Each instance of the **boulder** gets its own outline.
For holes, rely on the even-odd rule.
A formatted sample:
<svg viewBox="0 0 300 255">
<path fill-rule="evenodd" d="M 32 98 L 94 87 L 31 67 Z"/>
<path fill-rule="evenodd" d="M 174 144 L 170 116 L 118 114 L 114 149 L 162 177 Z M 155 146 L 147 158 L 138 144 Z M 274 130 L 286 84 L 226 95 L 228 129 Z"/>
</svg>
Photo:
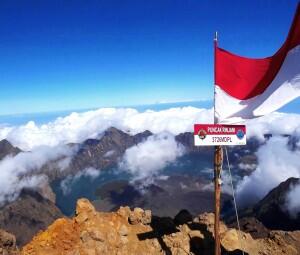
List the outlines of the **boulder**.
<svg viewBox="0 0 300 255">
<path fill-rule="evenodd" d="M 140 223 L 144 225 L 147 225 L 151 223 L 152 215 L 151 211 L 149 210 L 144 210 L 140 208 L 134 208 L 134 209 L 130 214 L 128 220 L 130 224 L 135 225 Z"/>
<path fill-rule="evenodd" d="M 94 207 L 90 202 L 88 199 L 82 198 L 77 201 L 76 210 L 76 216 L 75 221 L 79 224 L 86 222 L 90 217 L 94 217 L 96 214 L 95 208 Z"/>
</svg>

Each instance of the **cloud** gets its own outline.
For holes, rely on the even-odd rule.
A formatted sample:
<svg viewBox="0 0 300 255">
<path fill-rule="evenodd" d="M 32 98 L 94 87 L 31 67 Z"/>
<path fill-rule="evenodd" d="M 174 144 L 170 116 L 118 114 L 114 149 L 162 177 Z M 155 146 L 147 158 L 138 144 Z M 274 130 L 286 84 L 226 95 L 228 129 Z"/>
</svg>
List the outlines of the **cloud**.
<svg viewBox="0 0 300 255">
<path fill-rule="evenodd" d="M 175 108 L 159 111 L 148 110 L 143 113 L 131 108 L 103 108 L 93 111 L 89 111 L 82 113 L 73 113 L 63 118 L 58 118 L 54 121 L 46 124 L 38 125 L 31 121 L 24 125 L 8 127 L 0 127 L 0 140 L 6 138 L 14 145 L 24 150 L 31 150 L 36 147 L 42 145 L 55 146 L 61 144 L 76 142 L 81 142 L 88 138 L 95 138 L 109 127 L 115 127 L 126 132 L 134 134 L 148 130 L 156 134 L 162 132 L 166 131 L 175 135 L 187 131 L 192 131 L 194 123 L 201 121 L 205 123 L 213 121 L 212 114 L 212 110 L 195 108 L 196 107 L 185 107 L 181 108 Z"/>
<path fill-rule="evenodd" d="M 254 137 L 259 138 L 262 140 L 264 139 L 263 135 L 266 134 L 280 135 L 283 134 L 293 134 L 299 136 L 300 134 L 300 114 L 284 113 L 275 112 L 259 118 L 249 120 L 246 122 L 247 128 L 247 137 Z"/>
<path fill-rule="evenodd" d="M 127 171 L 132 175 L 132 179 L 134 182 L 142 180 L 144 186 L 146 186 L 153 182 L 154 178 L 158 175 L 159 171 L 161 170 L 169 164 L 173 162 L 180 156 L 184 154 L 184 147 L 176 142 L 173 134 L 165 132 L 159 134 L 148 137 L 145 141 L 127 149 L 120 164 L 120 168 Z"/>
<path fill-rule="evenodd" d="M 290 189 L 286 196 L 286 201 L 285 206 L 288 211 L 293 218 L 297 218 L 297 217 L 300 212 L 300 183 L 299 181 L 298 185 L 291 185 Z"/>
<path fill-rule="evenodd" d="M 6 194 L 11 194 L 9 184 L 16 187 L 17 193 L 21 186 L 34 185 L 43 176 L 37 176 L 29 180 L 24 178 L 20 181 L 20 176 L 29 171 L 33 171 L 48 160 L 55 157 L 51 155 L 55 150 L 59 166 L 63 169 L 69 165 L 70 158 L 59 159 L 61 154 L 58 148 L 62 148 L 68 143 L 81 142 L 89 138 L 99 138 L 106 129 L 113 126 L 125 132 L 133 134 L 149 130 L 154 134 L 144 142 L 127 150 L 122 161 L 122 167 L 134 175 L 135 180 L 146 179 L 151 182 L 151 178 L 155 177 L 160 170 L 172 162 L 183 153 L 183 148 L 175 142 L 174 135 L 185 132 L 192 132 L 194 123 L 213 123 L 213 109 L 202 109 L 194 107 L 179 107 L 158 111 L 148 110 L 141 112 L 131 108 L 101 108 L 96 110 L 79 113 L 74 112 L 65 117 L 60 117 L 53 121 L 38 126 L 33 120 L 24 125 L 16 126 L 0 125 L 0 140 L 6 138 L 15 146 L 27 151 L 32 151 L 32 154 L 22 154 L 13 158 L 7 158 L 0 162 L 0 185 L 2 184 L 0 199 Z M 272 138 L 267 144 L 260 148 L 257 154 L 259 162 L 255 171 L 240 182 L 237 188 L 239 198 L 249 196 L 245 201 L 253 202 L 261 198 L 271 189 L 290 176 L 299 177 L 299 166 L 296 159 L 299 155 L 297 151 L 290 151 L 286 145 L 287 140 L 283 138 Z M 247 136 L 262 139 L 264 134 L 269 133 L 274 135 L 283 134 L 290 134 L 300 137 L 300 114 L 288 114 L 275 112 L 266 116 L 247 121 Z M 254 165 L 240 165 L 246 169 L 254 168 Z M 113 152 L 108 152 L 105 156 L 110 157 Z M 50 152 L 44 155 L 42 150 Z"/>
<path fill-rule="evenodd" d="M 252 171 L 256 169 L 257 165 L 253 163 L 252 164 L 244 163 L 239 163 L 238 166 L 239 169 L 247 171 Z"/>
<path fill-rule="evenodd" d="M 35 188 L 47 181 L 47 177 L 39 172 L 40 168 L 44 165 L 49 161 L 53 160 L 57 160 L 63 157 L 70 157 L 73 152 L 69 147 L 65 146 L 60 146 L 53 148 L 45 146 L 42 146 L 37 148 L 31 152 L 22 152 L 13 157 L 9 155 L 0 161 L 0 205 L 6 201 L 11 201 L 18 197 L 20 191 L 24 188 Z M 64 166 L 66 166 L 66 162 L 64 162 Z"/>
<path fill-rule="evenodd" d="M 24 150 L 29 150 L 42 145 L 55 146 L 68 143 L 81 142 L 88 138 L 96 138 L 109 127 L 115 127 L 125 132 L 129 132 L 134 134 L 148 130 L 155 134 L 162 132 L 168 132 L 174 135 L 185 132 L 192 132 L 194 123 L 213 123 L 213 109 L 208 109 L 192 107 L 179 107 L 158 111 L 148 110 L 140 112 L 132 108 L 101 108 L 96 110 L 79 113 L 74 112 L 65 117 L 60 117 L 53 121 L 42 125 L 37 125 L 33 120 L 24 125 L 16 126 L 0 126 L 0 140 L 6 138 L 14 145 L 19 147 Z M 276 134 L 291 134 L 295 132 L 300 133 L 300 114 L 288 114 L 276 112 L 263 117 L 247 121 L 247 132 L 249 137 L 254 136 L 263 139 L 263 134 L 269 133 Z"/>
<path fill-rule="evenodd" d="M 92 180 L 96 178 L 100 175 L 100 171 L 94 168 L 90 167 L 79 172 L 73 176 L 71 175 L 67 176 L 62 182 L 61 180 L 60 186 L 62 190 L 64 195 L 66 195 L 70 193 L 72 189 L 72 186 L 82 177 L 86 177 L 92 179 Z"/>
<path fill-rule="evenodd" d="M 240 206 L 245 206 L 253 204 L 263 198 L 269 191 L 277 186 L 282 182 L 291 177 L 300 177 L 300 151 L 296 150 L 292 151 L 288 146 L 288 138 L 280 137 L 272 137 L 265 145 L 261 146 L 257 152 L 258 161 L 258 165 L 255 171 L 250 176 L 245 176 L 237 186 L 237 191 L 238 201 Z"/>
</svg>

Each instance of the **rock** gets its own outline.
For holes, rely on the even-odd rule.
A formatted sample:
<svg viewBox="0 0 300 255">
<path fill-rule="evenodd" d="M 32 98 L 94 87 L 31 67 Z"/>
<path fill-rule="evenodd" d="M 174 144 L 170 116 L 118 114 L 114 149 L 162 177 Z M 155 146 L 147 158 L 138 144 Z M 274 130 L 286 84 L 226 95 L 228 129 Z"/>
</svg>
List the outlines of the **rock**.
<svg viewBox="0 0 300 255">
<path fill-rule="evenodd" d="M 200 230 L 192 230 L 188 233 L 189 235 L 189 236 L 191 239 L 194 238 L 204 239 L 204 235 L 202 234 Z"/>
<path fill-rule="evenodd" d="M 242 235 L 235 229 L 230 229 L 223 234 L 221 238 L 221 243 L 224 248 L 228 251 L 233 251 L 239 249 L 241 249 L 242 243 L 241 245 L 242 239 Z"/>
<path fill-rule="evenodd" d="M 15 236 L 3 230 L 0 230 L 0 247 L 5 248 L 10 248 L 8 247 L 16 248 L 16 240 Z"/>
<path fill-rule="evenodd" d="M 209 232 L 212 234 L 214 234 L 214 214 L 212 213 L 204 213 L 200 215 L 198 215 L 195 219 L 194 217 L 193 222 L 198 224 L 202 226 Z M 227 226 L 221 221 L 220 222 L 220 233 L 222 233 L 226 231 L 227 230 Z"/>
<path fill-rule="evenodd" d="M 79 224 L 83 223 L 88 220 L 89 217 L 87 213 L 82 213 L 78 215 L 77 215 L 75 219 L 75 221 Z"/>
<path fill-rule="evenodd" d="M 129 220 L 128 218 L 130 224 L 135 225 L 141 222 L 142 216 L 144 212 L 144 210 L 140 208 L 134 208 L 133 212 L 130 213 L 129 218 Z"/>
<path fill-rule="evenodd" d="M 177 232 L 179 233 L 174 233 L 168 236 L 165 236 L 163 239 L 167 247 L 170 249 L 171 253 L 171 254 L 182 255 L 190 254 L 190 240 L 189 236 L 185 233 Z"/>
<path fill-rule="evenodd" d="M 152 215 L 151 210 L 145 210 L 144 213 L 142 220 L 142 224 L 146 225 L 151 223 L 152 217 Z"/>
<path fill-rule="evenodd" d="M 93 205 L 92 205 L 88 199 L 82 198 L 78 200 L 76 206 L 76 215 L 78 215 L 82 213 L 95 213 L 95 209 Z"/>
<path fill-rule="evenodd" d="M 91 238 L 89 232 L 85 231 L 83 231 L 80 235 L 80 240 L 81 238 L 82 242 L 86 243 L 87 242 L 90 240 L 91 240 Z"/>
<path fill-rule="evenodd" d="M 81 224 L 87 221 L 89 218 L 94 216 L 95 214 L 95 209 L 93 205 L 89 202 L 89 200 L 82 198 L 77 201 L 76 210 L 76 216 L 75 221 L 79 224 Z"/>
<path fill-rule="evenodd" d="M 121 206 L 117 212 L 117 214 L 124 218 L 124 219 L 128 220 L 129 217 L 131 212 L 130 208 L 128 206 L 124 207 Z"/>
<path fill-rule="evenodd" d="M 140 208 L 134 208 L 133 212 L 130 213 L 129 218 L 128 220 L 130 224 L 135 225 L 140 223 L 146 225 L 151 223 L 152 214 L 150 210 L 144 210 Z"/>
<path fill-rule="evenodd" d="M 252 237 L 256 239 L 257 238 L 265 238 L 269 236 L 270 230 L 267 229 L 260 221 L 253 217 L 244 217 L 240 219 L 240 227 L 242 231 L 247 233 L 251 234 Z M 236 221 L 228 226 L 234 228 L 238 228 Z"/>
<path fill-rule="evenodd" d="M 152 216 L 151 211 L 145 211 L 140 208 L 136 208 L 132 211 L 128 208 L 121 208 L 115 213 L 96 212 L 87 200 L 80 200 L 77 207 L 76 216 L 72 219 L 60 219 L 56 221 L 45 231 L 40 233 L 28 244 L 21 250 L 21 255 L 80 255 L 78 254 L 103 255 L 139 255 L 143 254 L 152 255 L 163 255 L 167 254 L 174 255 L 193 255 L 200 254 L 205 255 L 212 254 L 214 249 L 213 227 L 214 219 L 214 215 L 210 213 L 201 214 L 192 221 L 176 226 L 172 218 Z M 290 232 L 279 231 L 271 232 L 268 238 L 253 239 L 249 233 L 239 232 L 235 229 L 228 229 L 225 224 L 221 222 L 221 243 L 224 254 L 241 254 L 241 250 L 250 255 L 295 255 L 300 254 L 300 231 Z M 78 224 L 77 220 L 80 215 L 84 215 L 88 217 L 84 224 Z"/>
<path fill-rule="evenodd" d="M 0 230 L 0 254 L 7 255 L 16 255 L 18 254 L 18 250 L 16 246 L 16 240 L 15 236 L 1 229 Z"/>
<path fill-rule="evenodd" d="M 127 244 L 128 242 L 128 238 L 126 236 L 122 236 L 120 239 L 122 243 L 123 244 Z"/>
<path fill-rule="evenodd" d="M 187 224 L 182 224 L 184 225 L 181 225 L 177 228 L 181 231 L 179 232 L 187 233 L 188 234 L 191 230 Z"/>
<path fill-rule="evenodd" d="M 128 228 L 124 225 L 122 225 L 119 230 L 119 234 L 122 236 L 127 236 L 128 234 Z"/>
<path fill-rule="evenodd" d="M 92 228 L 92 229 L 89 230 L 89 234 L 92 239 L 96 241 L 104 242 L 105 240 L 105 238 L 103 234 L 100 230 Z"/>
</svg>

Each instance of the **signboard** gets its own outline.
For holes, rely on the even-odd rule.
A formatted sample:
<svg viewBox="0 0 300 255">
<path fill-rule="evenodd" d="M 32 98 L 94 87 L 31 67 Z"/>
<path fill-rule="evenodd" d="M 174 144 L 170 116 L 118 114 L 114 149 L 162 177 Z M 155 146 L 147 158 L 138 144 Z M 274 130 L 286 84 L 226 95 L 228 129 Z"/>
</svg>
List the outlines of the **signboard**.
<svg viewBox="0 0 300 255">
<path fill-rule="evenodd" d="M 229 125 L 209 124 L 194 124 L 194 140 L 195 146 L 204 146 L 225 145 L 246 145 L 246 125 Z"/>
</svg>

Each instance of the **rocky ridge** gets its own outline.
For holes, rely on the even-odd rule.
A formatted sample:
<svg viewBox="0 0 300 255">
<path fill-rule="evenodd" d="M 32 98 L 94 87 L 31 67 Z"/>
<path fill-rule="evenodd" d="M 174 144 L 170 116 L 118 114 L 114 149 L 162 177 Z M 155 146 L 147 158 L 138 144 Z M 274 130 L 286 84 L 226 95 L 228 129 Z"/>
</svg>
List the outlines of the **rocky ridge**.
<svg viewBox="0 0 300 255">
<path fill-rule="evenodd" d="M 115 212 L 107 213 L 101 212 L 97 212 L 91 203 L 86 199 L 78 199 L 75 217 L 71 219 L 63 218 L 57 220 L 45 231 L 40 233 L 29 243 L 21 250 L 20 254 L 25 255 L 60 255 L 64 254 L 69 255 L 98 255 L 102 254 L 117 255 L 128 254 L 132 255 L 136 254 L 140 255 L 145 254 L 151 255 L 158 254 L 174 254 L 178 255 L 189 254 L 210 255 L 213 251 L 213 229 L 214 215 L 211 213 L 204 213 L 193 218 L 188 212 L 184 210 L 179 213 L 174 219 L 166 217 L 156 217 L 152 215 L 151 211 L 138 208 L 132 210 L 128 207 L 122 207 Z M 221 234 L 222 254 L 239 254 L 242 249 L 246 254 L 257 255 L 262 254 L 269 255 L 279 255 L 284 254 L 295 255 L 300 253 L 300 231 L 287 232 L 281 231 L 271 231 L 267 237 L 255 239 L 248 233 L 240 232 L 233 228 L 229 228 L 223 223 L 221 223 Z"/>
<path fill-rule="evenodd" d="M 30 241 L 35 234 L 39 231 L 44 230 L 55 220 L 64 216 L 62 214 L 53 202 L 43 197 L 39 192 L 32 190 L 26 190 L 22 191 L 18 199 L 6 205 L 0 209 L 0 227 L 6 231 L 15 235 L 17 240 L 17 244 L 21 246 Z"/>
</svg>

